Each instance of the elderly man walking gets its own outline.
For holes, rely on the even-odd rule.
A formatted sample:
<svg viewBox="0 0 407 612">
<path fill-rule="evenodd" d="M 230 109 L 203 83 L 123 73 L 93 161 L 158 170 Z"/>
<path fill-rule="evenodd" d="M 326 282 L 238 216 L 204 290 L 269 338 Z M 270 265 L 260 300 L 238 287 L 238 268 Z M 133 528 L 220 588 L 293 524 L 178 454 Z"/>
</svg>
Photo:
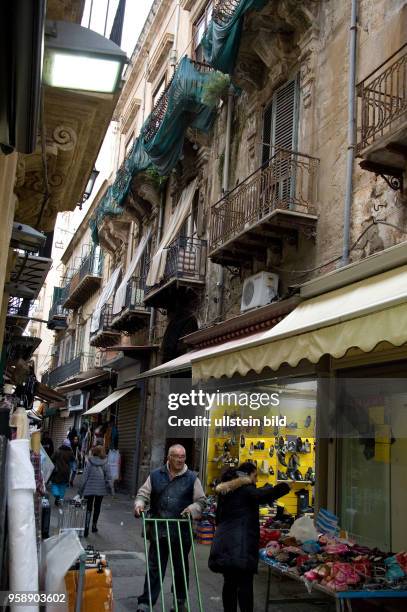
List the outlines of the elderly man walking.
<svg viewBox="0 0 407 612">
<path fill-rule="evenodd" d="M 135 502 L 135 516 L 139 518 L 141 513 L 149 506 L 151 518 L 181 518 L 181 515 L 189 514 L 193 518 L 199 518 L 206 504 L 206 500 L 202 485 L 196 474 L 186 466 L 186 452 L 184 447 L 180 445 L 175 445 L 169 448 L 166 465 L 154 470 L 139 490 Z M 189 530 L 182 529 L 182 557 L 178 533 L 174 528 L 170 530 L 170 541 L 169 543 L 165 523 L 158 532 L 158 541 L 157 543 L 154 530 L 150 537 L 150 544 L 148 556 L 148 562 L 152 605 L 154 606 L 160 593 L 159 556 L 160 555 L 162 577 L 164 579 L 169 553 L 169 545 L 171 545 L 175 582 L 176 595 L 179 612 L 185 611 L 185 604 L 186 594 L 182 558 L 184 558 L 187 586 L 189 577 L 189 568 L 188 557 L 191 546 Z M 147 575 L 146 575 L 143 594 L 138 598 L 138 605 L 137 612 L 150 611 Z"/>
</svg>

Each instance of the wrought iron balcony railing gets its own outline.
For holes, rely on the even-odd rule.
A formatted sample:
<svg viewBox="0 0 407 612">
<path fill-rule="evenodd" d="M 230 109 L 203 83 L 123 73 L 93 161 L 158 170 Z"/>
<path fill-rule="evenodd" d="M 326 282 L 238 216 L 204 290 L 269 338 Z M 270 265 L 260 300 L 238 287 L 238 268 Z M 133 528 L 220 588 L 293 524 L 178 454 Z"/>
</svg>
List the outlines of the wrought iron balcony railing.
<svg viewBox="0 0 407 612">
<path fill-rule="evenodd" d="M 381 138 L 385 137 L 398 130 L 407 119 L 407 43 L 379 66 L 362 81 L 357 86 L 357 94 L 360 99 L 357 153 L 360 155 L 364 150 Z"/>
<path fill-rule="evenodd" d="M 227 194 L 212 207 L 210 229 L 210 252 L 218 248 L 231 239 L 270 216 L 273 212 L 278 210 L 309 214 L 315 214 L 316 191 L 316 176 L 319 163 L 318 159 L 296 152 L 283 149 L 279 149 L 274 156 Z"/>
<path fill-rule="evenodd" d="M 214 22 L 220 25 L 227 24 L 233 16 L 236 9 L 240 3 L 241 0 L 215 0 L 213 9 L 212 18 Z"/>
<path fill-rule="evenodd" d="M 68 282 L 63 289 L 61 300 L 63 307 L 69 309 L 74 308 L 89 297 L 100 285 L 102 273 L 103 258 L 99 250 L 92 249 L 90 253 L 81 260 L 79 267 L 73 274 Z"/>
<path fill-rule="evenodd" d="M 42 382 L 51 387 L 55 387 L 74 376 L 82 372 L 89 370 L 95 366 L 95 353 L 81 353 L 70 361 L 62 365 L 44 372 L 42 376 Z"/>
<path fill-rule="evenodd" d="M 134 310 L 144 308 L 145 279 L 144 277 L 133 277 L 128 281 L 126 289 L 125 308 L 130 310 Z"/>
<path fill-rule="evenodd" d="M 146 295 L 158 287 L 166 284 L 172 280 L 179 280 L 195 282 L 204 282 L 205 278 L 207 251 L 207 241 L 197 238 L 189 238 L 181 236 L 174 240 L 166 249 L 166 261 L 164 275 L 158 285 L 150 286 L 146 286 Z"/>
<path fill-rule="evenodd" d="M 120 333 L 112 327 L 113 316 L 112 309 L 112 304 L 106 304 L 102 307 L 101 311 L 98 328 L 90 334 L 90 342 L 91 346 L 102 347 L 112 346 L 117 342 L 120 337 Z"/>
<path fill-rule="evenodd" d="M 7 316 L 18 317 L 28 317 L 32 306 L 34 301 L 30 300 L 16 297 L 10 297 L 8 303 Z"/>
</svg>

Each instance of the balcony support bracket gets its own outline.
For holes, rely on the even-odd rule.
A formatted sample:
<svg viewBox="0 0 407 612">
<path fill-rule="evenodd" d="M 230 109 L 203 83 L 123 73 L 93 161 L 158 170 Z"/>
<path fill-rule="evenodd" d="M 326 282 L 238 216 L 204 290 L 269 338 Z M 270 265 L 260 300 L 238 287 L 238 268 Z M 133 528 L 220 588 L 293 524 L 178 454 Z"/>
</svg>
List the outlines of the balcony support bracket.
<svg viewBox="0 0 407 612">
<path fill-rule="evenodd" d="M 403 171 L 399 168 L 395 167 L 387 166 L 373 162 L 369 160 L 365 160 L 360 163 L 360 167 L 364 170 L 372 172 L 383 179 L 391 189 L 395 191 L 399 191 L 403 192 Z"/>
</svg>

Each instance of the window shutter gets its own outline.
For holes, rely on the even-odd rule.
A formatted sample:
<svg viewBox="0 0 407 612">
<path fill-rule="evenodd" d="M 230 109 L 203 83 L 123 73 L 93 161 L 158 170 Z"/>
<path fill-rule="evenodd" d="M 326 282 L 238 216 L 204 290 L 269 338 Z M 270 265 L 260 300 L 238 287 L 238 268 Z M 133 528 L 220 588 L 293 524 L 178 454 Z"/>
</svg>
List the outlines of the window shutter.
<svg viewBox="0 0 407 612">
<path fill-rule="evenodd" d="M 297 148 L 299 93 L 299 81 L 298 76 L 278 89 L 273 95 L 271 103 L 264 113 L 262 164 L 273 157 L 279 149 L 283 149 L 294 152 Z M 272 161 L 275 179 L 275 196 L 279 202 L 279 206 L 291 207 L 295 191 L 295 178 L 289 156 L 284 154 L 275 157 Z"/>
</svg>

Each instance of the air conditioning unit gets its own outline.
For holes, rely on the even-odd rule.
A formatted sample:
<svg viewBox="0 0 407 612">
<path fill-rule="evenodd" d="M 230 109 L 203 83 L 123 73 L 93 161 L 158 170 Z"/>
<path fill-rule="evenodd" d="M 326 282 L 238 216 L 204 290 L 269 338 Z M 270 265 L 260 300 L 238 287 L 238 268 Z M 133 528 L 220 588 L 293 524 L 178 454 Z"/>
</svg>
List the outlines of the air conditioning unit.
<svg viewBox="0 0 407 612">
<path fill-rule="evenodd" d="M 81 411 L 84 407 L 84 394 L 80 391 L 74 392 L 67 393 L 66 397 L 67 403 L 67 408 L 70 412 L 77 411 Z"/>
<path fill-rule="evenodd" d="M 278 286 L 279 278 L 277 274 L 266 272 L 260 272 L 244 280 L 241 304 L 241 312 L 257 307 L 265 305 L 277 298 L 278 294 Z"/>
</svg>

